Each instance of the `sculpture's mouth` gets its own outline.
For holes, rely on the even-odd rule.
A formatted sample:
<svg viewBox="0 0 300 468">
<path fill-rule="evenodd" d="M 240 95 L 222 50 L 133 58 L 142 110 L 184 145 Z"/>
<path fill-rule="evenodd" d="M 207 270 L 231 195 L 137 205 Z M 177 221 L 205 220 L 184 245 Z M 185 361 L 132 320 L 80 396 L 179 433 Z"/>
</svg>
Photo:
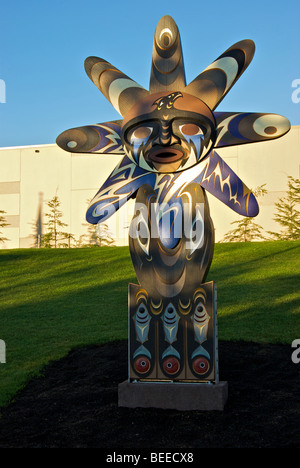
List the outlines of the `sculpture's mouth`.
<svg viewBox="0 0 300 468">
<path fill-rule="evenodd" d="M 179 161 L 183 158 L 184 154 L 182 151 L 172 147 L 165 148 L 161 147 L 158 149 L 152 150 L 149 154 L 149 156 L 148 156 L 151 161 L 156 162 L 162 164 L 167 164 Z"/>
</svg>

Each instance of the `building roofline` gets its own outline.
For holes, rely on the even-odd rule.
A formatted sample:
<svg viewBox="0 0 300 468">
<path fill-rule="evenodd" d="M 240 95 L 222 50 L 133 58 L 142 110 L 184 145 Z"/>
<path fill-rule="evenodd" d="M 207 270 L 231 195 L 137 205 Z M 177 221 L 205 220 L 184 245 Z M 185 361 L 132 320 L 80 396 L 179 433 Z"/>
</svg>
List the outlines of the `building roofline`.
<svg viewBox="0 0 300 468">
<path fill-rule="evenodd" d="M 58 147 L 56 143 L 49 143 L 51 144 L 46 144 L 28 145 L 14 146 L 4 147 L 0 147 L 0 150 L 4 150 L 19 149 L 36 148 L 47 147 L 51 147 L 55 146 Z"/>
</svg>

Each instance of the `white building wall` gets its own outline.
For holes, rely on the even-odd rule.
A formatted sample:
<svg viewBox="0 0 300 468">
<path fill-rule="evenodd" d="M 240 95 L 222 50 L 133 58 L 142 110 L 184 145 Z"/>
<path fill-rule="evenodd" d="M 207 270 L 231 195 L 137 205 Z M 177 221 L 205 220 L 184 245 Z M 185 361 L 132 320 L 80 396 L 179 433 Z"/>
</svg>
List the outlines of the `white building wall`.
<svg viewBox="0 0 300 468">
<path fill-rule="evenodd" d="M 0 210 L 4 210 L 9 226 L 0 230 L 9 240 L 0 245 L 0 248 L 25 248 L 34 246 L 34 226 L 40 214 L 44 223 L 46 222 L 45 214 L 48 210 L 46 203 L 57 194 L 62 204 L 60 208 L 64 215 L 62 220 L 69 226 L 65 229 L 77 238 L 87 233 L 87 224 L 85 217 L 88 200 L 92 198 L 120 160 L 119 155 L 78 155 L 65 152 L 54 144 L 48 145 L 8 148 L 0 148 Z M 255 221 L 266 230 L 279 231 L 280 227 L 273 219 L 275 208 L 274 204 L 287 191 L 287 175 L 300 178 L 300 126 L 294 126 L 288 134 L 277 140 L 222 149 L 218 150 L 219 154 L 239 176 L 249 188 L 253 189 L 265 183 L 268 194 L 259 200 L 260 212 Z M 212 219 L 215 226 L 216 242 L 220 241 L 226 232 L 233 228 L 230 223 L 241 218 L 208 193 Z M 130 201 L 106 222 L 116 238 L 116 245 L 125 245 L 128 241 L 128 225 L 132 216 L 134 202 Z"/>
</svg>

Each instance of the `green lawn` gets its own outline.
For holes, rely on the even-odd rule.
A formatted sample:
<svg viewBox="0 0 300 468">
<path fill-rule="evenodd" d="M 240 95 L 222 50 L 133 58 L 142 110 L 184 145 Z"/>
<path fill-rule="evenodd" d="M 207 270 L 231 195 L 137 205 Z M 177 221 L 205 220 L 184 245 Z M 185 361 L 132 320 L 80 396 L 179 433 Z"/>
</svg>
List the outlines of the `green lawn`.
<svg viewBox="0 0 300 468">
<path fill-rule="evenodd" d="M 102 343 L 113 340 L 127 338 L 127 286 L 129 282 L 137 282 L 131 262 L 128 247 L 104 247 L 80 249 L 40 249 L 0 250 L 1 269 L 0 278 L 0 338 L 6 342 L 7 364 L 0 364 L 0 406 L 6 404 L 25 383 L 51 360 L 56 360 L 67 354 L 72 348 L 93 343 Z M 239 244 L 216 244 L 214 258 L 207 282 L 214 279 L 218 288 L 218 305 L 219 339 L 291 344 L 295 338 L 300 338 L 299 324 L 300 304 L 299 278 L 300 272 L 300 242 L 266 242 Z"/>
</svg>

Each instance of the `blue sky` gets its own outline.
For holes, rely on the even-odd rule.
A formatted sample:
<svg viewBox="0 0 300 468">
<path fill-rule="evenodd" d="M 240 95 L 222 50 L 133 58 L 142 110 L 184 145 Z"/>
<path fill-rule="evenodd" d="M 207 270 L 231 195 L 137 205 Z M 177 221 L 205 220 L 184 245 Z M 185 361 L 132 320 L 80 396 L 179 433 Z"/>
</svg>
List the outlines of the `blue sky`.
<svg viewBox="0 0 300 468">
<path fill-rule="evenodd" d="M 212 2 L 180 0 L 169 2 L 154 0 L 147 2 L 125 0 L 86 2 L 79 0 L 16 0 L 12 2 L 1 2 L 0 61 L 0 79 L 6 83 L 6 103 L 0 103 L 0 147 L 54 143 L 58 134 L 71 127 L 97 123 L 120 118 L 118 114 L 85 74 L 83 63 L 86 56 L 95 55 L 107 60 L 143 86 L 148 88 L 149 83 L 153 38 L 157 23 L 164 14 L 170 14 L 177 23 L 181 36 L 187 81 L 188 83 L 231 45 L 242 39 L 253 39 L 256 45 L 256 52 L 252 63 L 216 110 L 234 111 L 270 112 L 281 114 L 290 119 L 292 125 L 300 125 L 300 103 L 292 103 L 292 82 L 298 79 L 300 84 L 300 36 L 299 32 L 300 10 L 300 0 L 273 1 L 267 0 L 235 1 L 216 0 Z"/>
</svg>

